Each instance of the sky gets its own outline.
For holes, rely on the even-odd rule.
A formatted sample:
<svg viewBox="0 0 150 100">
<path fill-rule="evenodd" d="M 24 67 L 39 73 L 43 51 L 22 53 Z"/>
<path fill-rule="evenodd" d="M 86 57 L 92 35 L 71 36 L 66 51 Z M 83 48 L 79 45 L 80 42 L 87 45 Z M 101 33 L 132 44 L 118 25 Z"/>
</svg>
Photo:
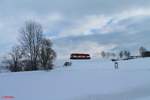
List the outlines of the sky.
<svg viewBox="0 0 150 100">
<path fill-rule="evenodd" d="M 99 55 L 102 50 L 106 51 L 129 50 L 135 53 L 141 45 L 145 47 L 145 48 L 150 49 L 150 16 L 150 0 L 0 0 L 0 58 L 4 55 L 9 52 L 14 45 L 18 44 L 19 33 L 19 29 L 24 25 L 25 21 L 29 20 L 33 20 L 39 23 L 43 26 L 44 35 L 53 40 L 53 47 L 57 53 L 58 58 L 61 59 L 68 58 L 70 53 L 76 52 L 80 52 L 89 53 L 94 57 L 100 56 Z"/>
</svg>

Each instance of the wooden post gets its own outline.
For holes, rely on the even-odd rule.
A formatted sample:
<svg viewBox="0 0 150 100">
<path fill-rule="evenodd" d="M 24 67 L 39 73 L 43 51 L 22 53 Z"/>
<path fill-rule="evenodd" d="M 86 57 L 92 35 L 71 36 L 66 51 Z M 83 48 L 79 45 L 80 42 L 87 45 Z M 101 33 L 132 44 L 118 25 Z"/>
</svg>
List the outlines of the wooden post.
<svg viewBox="0 0 150 100">
<path fill-rule="evenodd" d="M 114 65 L 115 69 L 118 69 L 118 62 L 115 62 Z"/>
</svg>

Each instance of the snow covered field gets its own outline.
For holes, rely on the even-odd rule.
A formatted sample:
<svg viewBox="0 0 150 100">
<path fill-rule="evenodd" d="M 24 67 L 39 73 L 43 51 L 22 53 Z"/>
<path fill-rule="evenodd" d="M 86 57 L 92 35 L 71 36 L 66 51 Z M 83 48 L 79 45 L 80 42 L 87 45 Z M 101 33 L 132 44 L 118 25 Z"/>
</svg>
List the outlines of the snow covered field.
<svg viewBox="0 0 150 100">
<path fill-rule="evenodd" d="M 117 70 L 114 69 L 114 63 L 110 61 L 101 60 L 79 61 L 72 61 L 73 65 L 70 67 L 63 67 L 57 68 L 49 72 L 44 71 L 30 72 L 7 73 L 1 73 L 0 76 L 0 100 L 4 100 L 5 99 L 1 97 L 3 96 L 14 96 L 13 100 L 150 100 L 150 61 L 149 57 L 144 59 L 138 59 L 127 61 L 120 61 L 119 64 L 119 69 Z"/>
</svg>

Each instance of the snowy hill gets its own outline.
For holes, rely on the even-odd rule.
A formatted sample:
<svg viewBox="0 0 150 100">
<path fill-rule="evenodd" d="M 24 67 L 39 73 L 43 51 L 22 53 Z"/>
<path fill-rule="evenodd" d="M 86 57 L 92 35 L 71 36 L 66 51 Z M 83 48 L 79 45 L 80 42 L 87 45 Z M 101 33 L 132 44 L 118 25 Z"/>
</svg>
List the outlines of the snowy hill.
<svg viewBox="0 0 150 100">
<path fill-rule="evenodd" d="M 0 74 L 0 100 L 4 100 L 3 96 L 14 96 L 13 100 L 150 100 L 150 61 L 149 57 L 144 59 L 138 59 L 127 61 L 120 61 L 119 64 L 119 69 L 117 70 L 114 69 L 114 63 L 110 61 L 101 60 L 79 61 L 72 61 L 72 64 L 73 63 L 71 67 L 63 67 L 57 68 L 49 72 L 44 71 L 30 72 L 7 73 L 4 73 Z"/>
</svg>

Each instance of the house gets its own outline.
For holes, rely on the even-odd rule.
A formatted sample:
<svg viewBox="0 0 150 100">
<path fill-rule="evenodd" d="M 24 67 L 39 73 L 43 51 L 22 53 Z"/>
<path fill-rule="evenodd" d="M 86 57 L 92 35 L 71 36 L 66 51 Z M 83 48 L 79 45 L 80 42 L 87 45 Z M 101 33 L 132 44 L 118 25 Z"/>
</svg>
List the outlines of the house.
<svg viewBox="0 0 150 100">
<path fill-rule="evenodd" d="M 73 53 L 70 55 L 70 59 L 74 59 L 78 60 L 79 59 L 84 59 L 82 60 L 87 59 L 91 59 L 90 54 L 80 53 Z"/>
<path fill-rule="evenodd" d="M 150 57 L 150 51 L 145 51 L 143 52 L 142 53 L 142 57 Z"/>
</svg>

